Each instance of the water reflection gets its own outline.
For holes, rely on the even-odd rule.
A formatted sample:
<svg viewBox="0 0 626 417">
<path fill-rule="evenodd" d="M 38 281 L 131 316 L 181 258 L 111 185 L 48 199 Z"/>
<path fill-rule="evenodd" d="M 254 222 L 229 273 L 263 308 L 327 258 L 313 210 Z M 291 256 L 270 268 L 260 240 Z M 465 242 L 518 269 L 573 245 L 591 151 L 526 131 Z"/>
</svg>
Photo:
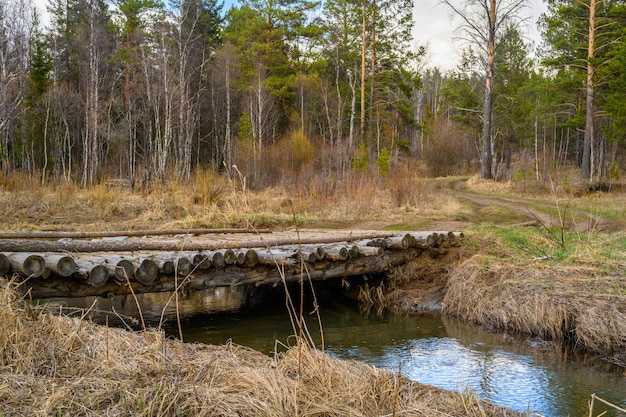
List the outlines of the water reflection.
<svg viewBox="0 0 626 417">
<path fill-rule="evenodd" d="M 336 357 L 357 360 L 394 371 L 400 366 L 404 375 L 419 382 L 448 389 L 463 390 L 469 387 L 481 397 L 521 411 L 533 410 L 547 416 L 586 416 L 589 412 L 587 404 L 592 393 L 624 407 L 626 403 L 626 382 L 619 370 L 588 365 L 557 350 L 545 352 L 532 347 L 530 343 L 517 341 L 506 335 L 486 332 L 479 328 L 429 314 L 408 316 L 386 312 L 380 315 L 360 313 L 357 306 L 326 302 L 321 310 L 326 351 Z M 184 340 L 220 344 L 228 340 L 268 353 L 274 351 L 276 339 L 287 345 L 293 332 L 285 307 L 279 303 L 273 306 L 235 314 L 205 314 L 186 318 L 183 323 Z M 321 344 L 316 316 L 312 314 L 307 316 L 308 326 L 316 343 Z M 596 406 L 594 416 L 600 415 L 601 409 Z"/>
</svg>

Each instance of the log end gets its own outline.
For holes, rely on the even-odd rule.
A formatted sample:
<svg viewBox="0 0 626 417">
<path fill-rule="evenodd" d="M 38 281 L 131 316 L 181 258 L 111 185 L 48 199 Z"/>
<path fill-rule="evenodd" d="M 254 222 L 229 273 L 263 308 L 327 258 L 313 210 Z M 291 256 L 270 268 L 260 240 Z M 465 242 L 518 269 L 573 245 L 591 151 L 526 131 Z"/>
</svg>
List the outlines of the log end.
<svg viewBox="0 0 626 417">
<path fill-rule="evenodd" d="M 144 259 L 138 268 L 135 270 L 134 275 L 136 280 L 143 284 L 149 284 L 153 282 L 157 278 L 159 270 L 158 265 L 153 261 L 148 259 Z"/>
<path fill-rule="evenodd" d="M 42 256 L 38 255 L 30 255 L 24 260 L 23 265 L 23 269 L 25 274 L 32 277 L 40 277 L 44 272 L 46 268 L 45 260 Z"/>
<path fill-rule="evenodd" d="M 70 276 L 78 270 L 78 268 L 74 259 L 68 256 L 63 256 L 57 261 L 56 266 L 56 272 L 61 276 L 66 277 Z"/>
<path fill-rule="evenodd" d="M 176 270 L 177 274 L 181 276 L 185 276 L 189 274 L 193 268 L 193 264 L 185 257 L 180 257 L 177 262 L 176 266 Z"/>
<path fill-rule="evenodd" d="M 108 280 L 109 275 L 106 267 L 102 265 L 96 265 L 88 272 L 88 279 L 89 283 L 92 287 L 96 287 L 96 288 L 104 286 Z"/>
</svg>

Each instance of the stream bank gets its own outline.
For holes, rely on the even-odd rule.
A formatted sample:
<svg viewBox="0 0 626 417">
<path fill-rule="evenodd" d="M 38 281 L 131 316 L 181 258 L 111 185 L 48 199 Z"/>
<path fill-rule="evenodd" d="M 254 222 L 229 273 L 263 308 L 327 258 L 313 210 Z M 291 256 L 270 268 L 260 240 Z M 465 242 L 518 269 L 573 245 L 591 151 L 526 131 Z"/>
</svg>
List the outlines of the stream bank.
<svg viewBox="0 0 626 417">
<path fill-rule="evenodd" d="M 572 266 L 518 263 L 505 263 L 481 254 L 466 257 L 452 254 L 456 257 L 444 262 L 420 263 L 419 268 L 408 264 L 391 271 L 385 293 L 385 303 L 390 308 L 408 312 L 435 310 L 445 315 L 480 324 L 486 328 L 534 337 L 565 347 L 598 355 L 607 361 L 621 367 L 626 367 L 626 276 L 603 273 L 596 268 Z"/>
</svg>

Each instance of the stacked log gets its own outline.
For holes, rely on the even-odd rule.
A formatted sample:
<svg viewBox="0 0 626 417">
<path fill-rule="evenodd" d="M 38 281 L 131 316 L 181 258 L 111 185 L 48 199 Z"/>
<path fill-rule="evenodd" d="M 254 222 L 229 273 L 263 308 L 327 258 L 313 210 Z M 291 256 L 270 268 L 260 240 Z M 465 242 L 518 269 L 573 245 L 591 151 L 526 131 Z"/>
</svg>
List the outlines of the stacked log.
<svg viewBox="0 0 626 417">
<path fill-rule="evenodd" d="M 140 263 L 134 271 L 134 278 L 141 283 L 147 285 L 153 282 L 157 277 L 159 272 L 159 268 L 156 262 L 150 259 L 146 258 L 138 258 L 136 262 Z"/>
<path fill-rule="evenodd" d="M 78 267 L 72 257 L 62 254 L 49 254 L 43 256 L 46 264 L 46 268 L 53 273 L 63 277 L 68 277 L 78 271 Z"/>
<path fill-rule="evenodd" d="M 237 283 L 258 282 L 267 270 L 300 271 L 303 263 L 311 265 L 307 268 L 323 279 L 337 275 L 343 276 L 383 268 L 393 255 L 396 263 L 427 250 L 435 257 L 446 251 L 446 247 L 456 245 L 463 236 L 461 232 L 428 232 L 363 234 L 340 238 L 274 239 L 271 245 L 267 240 L 262 247 L 258 241 L 187 244 L 184 251 L 174 250 L 170 242 L 161 243 L 147 240 L 142 244 L 125 240 L 103 244 L 99 241 L 73 242 L 74 246 L 89 250 L 68 252 L 64 250 L 66 243 L 50 241 L 20 241 L 24 246 L 16 245 L 16 240 L 0 240 L 0 277 L 9 273 L 16 273 L 25 278 L 60 278 L 86 283 L 92 288 L 107 288 L 113 284 L 120 288 L 139 285 L 138 291 L 158 290 L 167 287 L 163 281 L 176 274 L 190 282 L 199 282 L 196 276 L 211 276 L 211 282 L 202 285 L 213 285 L 231 278 Z M 113 252 L 93 249 L 107 247 Z"/>
<path fill-rule="evenodd" d="M 78 267 L 77 275 L 82 278 L 88 281 L 91 286 L 96 288 L 104 286 L 108 280 L 110 271 L 107 267 L 101 264 L 97 264 L 86 259 L 76 259 L 75 261 Z"/>
<path fill-rule="evenodd" d="M 43 275 L 45 271 L 46 265 L 45 259 L 41 255 L 24 252 L 19 252 L 15 253 L 3 253 L 8 258 L 11 269 L 23 276 L 28 277 L 39 277 Z"/>
</svg>

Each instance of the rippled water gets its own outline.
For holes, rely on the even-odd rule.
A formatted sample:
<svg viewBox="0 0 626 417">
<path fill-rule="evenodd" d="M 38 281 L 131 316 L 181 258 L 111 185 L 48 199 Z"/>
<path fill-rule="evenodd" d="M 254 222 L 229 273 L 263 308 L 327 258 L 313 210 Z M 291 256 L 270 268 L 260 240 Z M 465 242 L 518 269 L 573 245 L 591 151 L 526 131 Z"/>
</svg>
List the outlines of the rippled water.
<svg viewBox="0 0 626 417">
<path fill-rule="evenodd" d="M 325 348 L 328 353 L 339 358 L 353 359 L 396 372 L 400 366 L 402 374 L 418 382 L 455 390 L 472 389 L 482 398 L 522 411 L 534 411 L 549 417 L 576 416 L 589 416 L 588 404 L 592 393 L 626 408 L 626 379 L 621 370 L 596 360 L 586 361 L 546 344 L 512 340 L 510 336 L 483 331 L 479 328 L 429 314 L 411 315 L 365 313 L 359 310 L 358 306 L 324 302 L 321 309 Z M 272 306 L 234 313 L 201 314 L 183 320 L 184 341 L 194 341 L 220 345 L 228 340 L 268 353 L 274 351 L 276 339 L 287 345 L 293 331 L 283 303 L 278 302 Z M 321 339 L 315 314 L 309 314 L 306 321 L 316 343 L 321 347 Z M 602 409 L 596 406 L 593 415 L 598 416 Z M 170 326 L 169 331 L 178 335 L 177 330 Z M 610 411 L 607 416 L 620 415 Z"/>
</svg>

